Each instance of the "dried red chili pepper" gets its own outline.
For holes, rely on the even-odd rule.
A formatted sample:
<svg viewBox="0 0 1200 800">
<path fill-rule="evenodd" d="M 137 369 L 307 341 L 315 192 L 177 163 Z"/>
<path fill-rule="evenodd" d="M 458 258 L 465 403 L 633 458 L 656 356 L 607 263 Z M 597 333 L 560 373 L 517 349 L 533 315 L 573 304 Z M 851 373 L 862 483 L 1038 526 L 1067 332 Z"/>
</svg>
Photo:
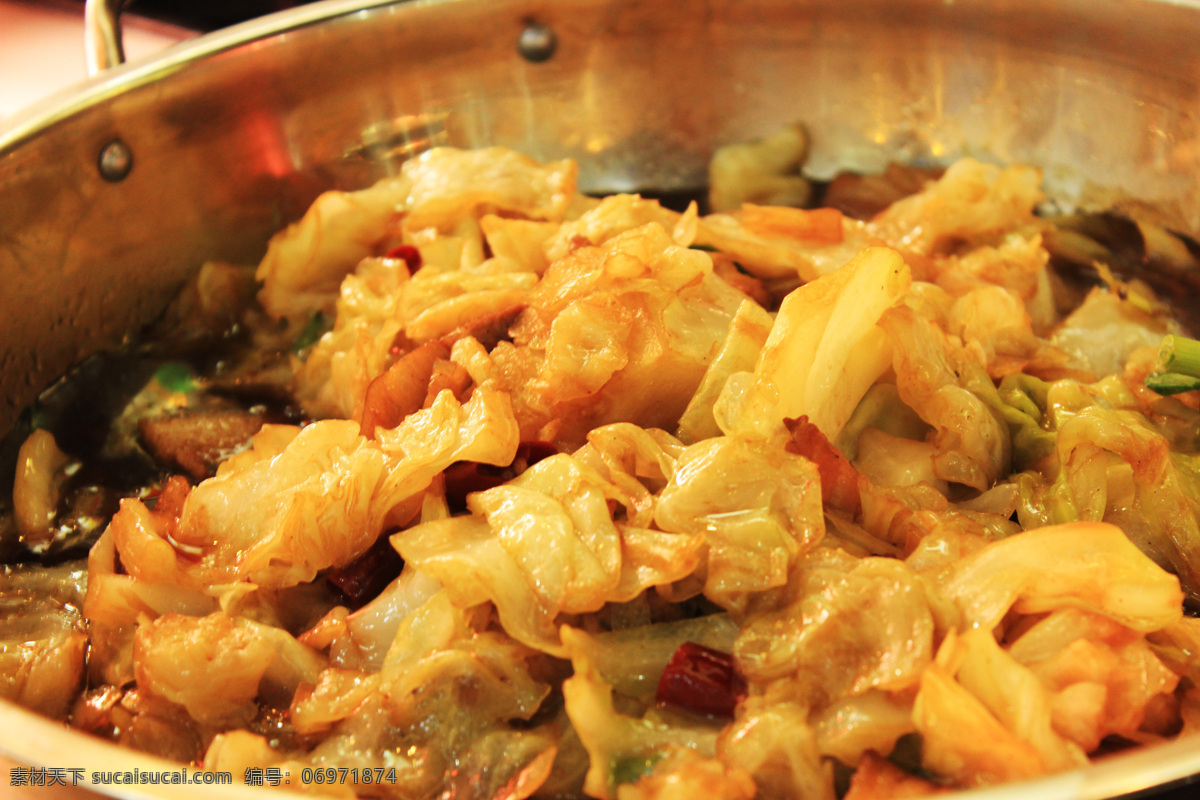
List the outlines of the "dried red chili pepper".
<svg viewBox="0 0 1200 800">
<path fill-rule="evenodd" d="M 466 508 L 466 496 L 472 493 L 489 489 L 504 483 L 509 479 L 504 474 L 507 468 L 471 461 L 459 461 L 449 466 L 444 473 L 446 502 L 451 511 L 460 511 Z"/>
<path fill-rule="evenodd" d="M 688 641 L 678 648 L 662 674 L 657 689 L 656 698 L 658 703 L 705 715 L 732 717 L 739 701 L 747 694 L 746 681 L 737 670 L 732 655 Z"/>
<path fill-rule="evenodd" d="M 404 563 L 402 558 L 390 544 L 389 536 L 384 534 L 364 553 L 349 564 L 329 570 L 325 575 L 326 581 L 351 609 L 357 609 L 376 597 L 400 574 Z"/>
<path fill-rule="evenodd" d="M 410 273 L 415 273 L 422 265 L 423 261 L 419 249 L 414 246 L 405 244 L 401 244 L 388 251 L 384 256 L 384 259 L 403 260 Z"/>
</svg>

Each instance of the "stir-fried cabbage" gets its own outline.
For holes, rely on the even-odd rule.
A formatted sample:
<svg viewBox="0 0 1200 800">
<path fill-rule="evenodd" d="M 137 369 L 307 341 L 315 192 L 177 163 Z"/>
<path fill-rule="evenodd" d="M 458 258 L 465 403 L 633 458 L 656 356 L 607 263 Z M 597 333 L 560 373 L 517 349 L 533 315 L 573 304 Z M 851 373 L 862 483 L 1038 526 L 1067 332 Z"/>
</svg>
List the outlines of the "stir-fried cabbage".
<svg viewBox="0 0 1200 800">
<path fill-rule="evenodd" d="M 964 161 L 864 222 L 830 209 L 799 209 L 813 187 L 797 173 L 807 141 L 798 127 L 753 145 L 723 150 L 713 162 L 714 215 L 625 194 L 598 200 L 578 194 L 573 162 L 541 164 L 506 150 L 433 150 L 405 164 L 399 175 L 360 192 L 322 194 L 305 217 L 275 237 L 258 269 L 260 305 L 240 321 L 263 341 L 298 338 L 284 358 L 296 407 L 226 453 L 211 477 L 177 475 L 121 503 L 83 565 L 0 573 L 0 694 L 102 737 L 210 769 L 278 768 L 295 789 L 305 768 L 346 768 L 355 778 L 305 788 L 334 796 L 492 800 L 588 796 L 604 800 L 765 799 L 864 800 L 925 795 L 1070 770 L 1105 752 L 1200 731 L 1200 625 L 1184 606 L 1200 597 L 1200 402 L 1193 392 L 1165 398 L 1144 384 L 1156 338 L 1180 328 L 1144 289 L 1108 280 L 1065 316 L 1045 243 L 1054 230 L 1033 213 L 1041 198 L 1037 170 Z M 39 548 L 50 538 L 79 460 L 47 430 L 38 430 L 23 446 L 14 491 L 19 532 Z"/>
</svg>

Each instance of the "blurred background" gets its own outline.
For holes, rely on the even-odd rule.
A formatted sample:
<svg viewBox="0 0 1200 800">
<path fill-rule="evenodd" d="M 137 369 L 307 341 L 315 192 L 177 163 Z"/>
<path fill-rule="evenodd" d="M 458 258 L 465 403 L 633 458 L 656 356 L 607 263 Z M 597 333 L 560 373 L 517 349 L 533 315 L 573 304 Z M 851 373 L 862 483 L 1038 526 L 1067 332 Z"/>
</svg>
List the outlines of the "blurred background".
<svg viewBox="0 0 1200 800">
<path fill-rule="evenodd" d="M 0 117 L 4 117 L 41 98 L 84 78 L 83 33 L 84 0 L 0 0 Z M 130 0 L 122 16 L 126 57 L 131 60 L 154 52 L 187 38 L 269 13 L 302 4 L 291 0 Z"/>
</svg>

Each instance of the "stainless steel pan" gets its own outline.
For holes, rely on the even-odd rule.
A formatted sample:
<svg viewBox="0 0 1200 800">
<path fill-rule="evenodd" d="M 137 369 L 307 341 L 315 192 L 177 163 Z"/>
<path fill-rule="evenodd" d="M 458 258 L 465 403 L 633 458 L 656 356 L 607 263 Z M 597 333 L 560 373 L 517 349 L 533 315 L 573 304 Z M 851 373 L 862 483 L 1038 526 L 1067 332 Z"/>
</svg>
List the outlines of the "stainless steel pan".
<svg viewBox="0 0 1200 800">
<path fill-rule="evenodd" d="M 1200 230 L 1198 97 L 1200 10 L 1196 3 L 1143 0 L 676 0 L 418 0 L 404 4 L 332 0 L 232 28 L 176 47 L 156 59 L 115 69 L 7 121 L 0 131 L 0 431 L 46 383 L 94 348 L 125 338 L 154 316 L 187 274 L 205 259 L 256 260 L 269 233 L 294 217 L 324 187 L 359 186 L 390 171 L 410 150 L 430 137 L 460 145 L 505 144 L 541 157 L 578 157 L 587 189 L 670 188 L 700 184 L 712 147 L 803 119 L 815 134 L 811 171 L 826 175 L 839 166 L 875 167 L 892 158 L 945 160 L 964 152 L 1043 165 L 1053 194 L 1064 200 L 1139 202 L 1185 233 Z M 546 26 L 557 44 L 552 53 L 521 51 L 521 35 L 532 25 Z"/>
<path fill-rule="evenodd" d="M 842 167 L 877 169 L 892 159 L 941 162 L 966 154 L 1043 166 L 1051 195 L 1063 204 L 1132 209 L 1186 233 L 1200 234 L 1200 4 L 1187 0 L 842 0 L 416 0 L 406 3 L 329 0 L 186 42 L 149 61 L 118 66 L 3 123 L 0 133 L 0 432 L 48 381 L 88 354 L 137 333 L 204 259 L 256 262 L 270 233 L 292 219 L 324 188 L 361 186 L 394 170 L 409 153 L 435 142 L 470 147 L 500 143 L 542 158 L 575 157 L 588 190 L 676 189 L 701 185 L 713 147 L 803 120 L 814 135 L 809 171 L 825 177 Z M 1113 796 L 1200 772 L 1200 745 L 1193 741 L 1152 748 L 1027 787 L 999 789 L 993 796 L 1083 799 Z M 0 704 L 0 749 L 26 761 L 138 758 L 80 738 Z"/>
</svg>

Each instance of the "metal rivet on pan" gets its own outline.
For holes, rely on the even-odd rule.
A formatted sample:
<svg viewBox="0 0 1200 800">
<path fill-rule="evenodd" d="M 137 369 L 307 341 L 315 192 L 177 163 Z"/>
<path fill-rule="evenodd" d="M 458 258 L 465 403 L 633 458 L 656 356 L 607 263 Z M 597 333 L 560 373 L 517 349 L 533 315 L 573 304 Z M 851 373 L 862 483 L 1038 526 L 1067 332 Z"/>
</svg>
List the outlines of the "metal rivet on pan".
<svg viewBox="0 0 1200 800">
<path fill-rule="evenodd" d="M 527 60 L 533 63 L 540 63 L 549 60 L 554 54 L 557 44 L 555 33 L 549 26 L 539 23 L 529 23 L 521 33 L 518 42 L 518 52 Z"/>
<path fill-rule="evenodd" d="M 127 177 L 133 167 L 133 155 L 131 149 L 121 139 L 114 139 L 105 146 L 100 153 L 98 160 L 98 168 L 101 175 L 107 182 L 118 182 Z"/>
</svg>

